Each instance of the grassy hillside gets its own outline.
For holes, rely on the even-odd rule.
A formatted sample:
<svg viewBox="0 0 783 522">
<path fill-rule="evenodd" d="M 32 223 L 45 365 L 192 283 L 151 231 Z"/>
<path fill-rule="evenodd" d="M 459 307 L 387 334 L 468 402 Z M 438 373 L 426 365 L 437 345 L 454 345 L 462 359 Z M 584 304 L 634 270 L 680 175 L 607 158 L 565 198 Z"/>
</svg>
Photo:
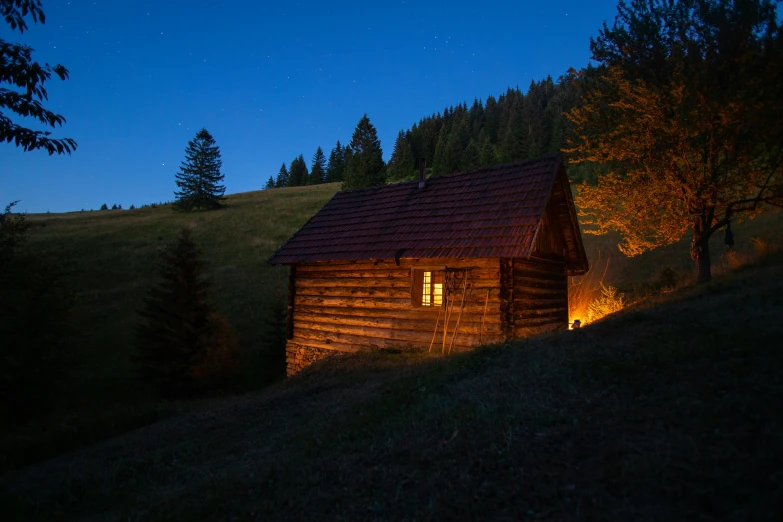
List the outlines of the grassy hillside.
<svg viewBox="0 0 783 522">
<path fill-rule="evenodd" d="M 284 301 L 288 283 L 286 267 L 273 268 L 265 260 L 338 190 L 339 184 L 253 192 L 228 196 L 227 208 L 219 211 L 184 214 L 172 212 L 170 206 L 132 210 L 30 215 L 32 245 L 60 252 L 73 274 L 69 281 L 79 294 L 77 321 L 84 333 L 85 358 L 80 379 L 103 379 L 111 384 L 131 377 L 127 357 L 133 349 L 132 330 L 137 321 L 136 313 L 150 285 L 157 280 L 161 262 L 159 254 L 162 247 L 176 238 L 182 227 L 190 228 L 197 243 L 204 253 L 214 285 L 214 299 L 220 311 L 225 314 L 240 336 L 240 343 L 249 355 L 255 354 L 263 347 L 265 311 L 273 298 Z"/>
<path fill-rule="evenodd" d="M 133 330 L 148 287 L 158 279 L 161 249 L 176 237 L 182 227 L 190 228 L 207 261 L 214 284 L 213 300 L 237 332 L 243 353 L 243 378 L 238 385 L 241 389 L 256 389 L 284 375 L 283 352 L 269 353 L 265 346 L 268 311 L 273 300 L 285 301 L 288 281 L 286 267 L 270 267 L 265 260 L 338 190 L 339 184 L 246 193 L 229 196 L 225 210 L 190 214 L 175 214 L 169 206 L 142 209 L 29 215 L 31 249 L 55 256 L 69 273 L 65 283 L 76 292 L 73 321 L 80 334 L 77 357 L 79 363 L 59 393 L 53 416 L 0 433 L 0 468 L 24 463 L 145 424 L 182 407 L 178 404 L 161 403 L 135 376 L 129 358 L 134 348 Z"/>
<path fill-rule="evenodd" d="M 189 227 L 205 255 L 215 284 L 214 301 L 237 331 L 243 352 L 243 376 L 237 384 L 240 391 L 258 389 L 283 372 L 282 349 L 270 353 L 266 346 L 270 305 L 275 301 L 284 302 L 287 289 L 287 268 L 269 266 L 265 259 L 330 198 L 338 187 L 337 183 L 323 186 L 280 189 L 233 195 L 228 198 L 228 208 L 215 212 L 176 215 L 168 206 L 133 210 L 31 215 L 30 248 L 53 252 L 69 271 L 68 284 L 77 291 L 74 322 L 81 334 L 78 357 L 80 364 L 63 384 L 51 416 L 0 433 L 0 469 L 13 468 L 79 447 L 180 412 L 200 407 L 198 403 L 162 403 L 135 377 L 128 357 L 133 351 L 133 329 L 148 286 L 157 279 L 160 249 L 178 235 L 180 227 Z M 616 236 L 583 237 L 594 269 L 588 286 L 595 290 L 599 278 L 620 288 L 630 298 L 645 297 L 663 267 L 670 267 L 680 282 L 687 283 L 692 273 L 687 241 L 629 260 L 618 253 Z M 748 239 L 761 236 L 763 244 L 781 243 L 783 214 L 772 214 L 735 227 L 740 258 L 755 251 Z M 721 256 L 721 237 L 714 238 L 717 265 L 728 264 Z"/>
<path fill-rule="evenodd" d="M 783 514 L 783 343 L 783 256 L 777 254 L 759 267 L 745 268 L 705 286 L 687 288 L 661 295 L 587 327 L 446 358 L 384 352 L 360 354 L 321 362 L 292 379 L 247 397 L 218 401 L 200 413 L 180 416 L 2 479 L 2 509 L 20 519 L 180 520 L 187 519 L 348 519 L 671 520 L 781 520 Z"/>
</svg>

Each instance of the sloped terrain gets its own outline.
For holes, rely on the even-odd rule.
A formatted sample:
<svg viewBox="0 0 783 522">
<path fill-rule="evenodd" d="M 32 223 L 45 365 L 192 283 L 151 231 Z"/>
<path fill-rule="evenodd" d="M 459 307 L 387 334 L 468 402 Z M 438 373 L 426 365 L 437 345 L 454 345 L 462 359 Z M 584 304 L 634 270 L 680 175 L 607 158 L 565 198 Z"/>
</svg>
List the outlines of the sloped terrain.
<svg viewBox="0 0 783 522">
<path fill-rule="evenodd" d="M 173 418 L 1 479 L 1 510 L 20 520 L 308 519 L 379 520 L 493 519 L 498 520 L 781 520 L 783 512 L 783 259 L 778 256 L 705 286 L 672 292 L 583 328 L 447 358 L 384 352 L 347 356 L 317 364 L 296 377 L 254 395 L 218 401 L 202 412 Z"/>
</svg>

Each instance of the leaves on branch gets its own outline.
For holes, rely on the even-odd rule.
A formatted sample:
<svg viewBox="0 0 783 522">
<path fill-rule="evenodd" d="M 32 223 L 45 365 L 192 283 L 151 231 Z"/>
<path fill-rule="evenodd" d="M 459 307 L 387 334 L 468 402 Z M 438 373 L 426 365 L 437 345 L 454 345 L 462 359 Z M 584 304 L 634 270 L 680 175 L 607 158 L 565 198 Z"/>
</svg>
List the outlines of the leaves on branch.
<svg viewBox="0 0 783 522">
<path fill-rule="evenodd" d="M 41 102 L 48 100 L 48 94 L 44 85 L 54 75 L 63 80 L 69 79 L 69 71 L 62 65 L 51 66 L 47 64 L 42 65 L 32 59 L 33 49 L 28 46 L 10 43 L 0 39 L 0 140 L 21 147 L 26 151 L 44 149 L 51 155 L 55 154 L 71 153 L 78 146 L 72 138 L 59 139 L 51 138 L 51 132 L 31 129 L 12 121 L 5 111 L 24 118 L 30 118 L 45 126 L 54 128 L 65 123 L 65 117 L 46 109 Z M 30 16 L 34 23 L 46 22 L 40 0 L 0 0 L 0 13 L 13 30 L 24 32 L 27 28 L 25 17 Z M 1 87 L 6 84 L 12 88 Z"/>
</svg>

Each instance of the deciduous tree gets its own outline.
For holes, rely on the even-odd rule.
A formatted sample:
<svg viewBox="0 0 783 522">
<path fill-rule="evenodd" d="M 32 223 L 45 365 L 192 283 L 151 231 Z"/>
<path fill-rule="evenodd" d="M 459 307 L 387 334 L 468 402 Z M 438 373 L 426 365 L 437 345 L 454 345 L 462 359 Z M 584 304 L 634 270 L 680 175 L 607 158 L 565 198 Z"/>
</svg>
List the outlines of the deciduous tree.
<svg viewBox="0 0 783 522">
<path fill-rule="evenodd" d="M 770 204 L 783 204 L 783 158 L 780 120 L 783 95 L 781 88 L 781 34 L 776 15 L 776 2 L 769 0 L 636 0 L 629 4 L 620 1 L 614 25 L 603 27 L 591 43 L 592 59 L 600 64 L 599 74 L 585 84 L 584 105 L 569 113 L 577 134 L 567 152 L 575 162 L 588 161 L 600 165 L 597 186 L 582 185 L 577 199 L 589 234 L 617 230 L 623 235 L 621 250 L 630 256 L 677 241 L 689 230 L 692 237 L 691 254 L 696 263 L 700 283 L 711 280 L 709 236 L 735 220 L 760 213 Z"/>
<path fill-rule="evenodd" d="M 51 66 L 47 64 L 42 65 L 32 59 L 33 49 L 28 46 L 10 43 L 0 37 L 0 141 L 11 142 L 27 151 L 39 149 L 45 149 L 50 155 L 55 154 L 71 153 L 78 146 L 72 138 L 51 138 L 51 131 L 28 128 L 11 120 L 11 114 L 21 118 L 28 118 L 41 124 L 45 127 L 57 128 L 65 123 L 65 117 L 45 108 L 43 103 L 49 99 L 45 84 L 54 75 L 63 80 L 69 79 L 69 71 L 62 65 Z M 45 17 L 40 0 L 0 0 L 0 13 L 12 30 L 17 30 L 21 33 L 28 29 L 27 22 L 28 17 L 35 23 L 45 24 Z"/>
</svg>

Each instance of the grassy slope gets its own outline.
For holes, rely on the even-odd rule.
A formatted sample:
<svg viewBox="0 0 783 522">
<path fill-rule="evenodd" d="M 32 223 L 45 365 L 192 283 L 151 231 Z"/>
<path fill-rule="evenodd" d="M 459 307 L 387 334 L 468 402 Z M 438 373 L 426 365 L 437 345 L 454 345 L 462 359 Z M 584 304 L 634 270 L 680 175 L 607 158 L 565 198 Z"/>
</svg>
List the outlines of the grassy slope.
<svg viewBox="0 0 783 522">
<path fill-rule="evenodd" d="M 269 266 L 265 260 L 336 192 L 338 184 L 238 194 L 228 197 L 228 208 L 220 211 L 189 214 L 173 213 L 169 206 L 135 210 L 39 215 L 29 216 L 32 226 L 31 243 L 64 252 L 66 261 L 75 274 L 71 284 L 81 292 L 76 320 L 85 332 L 83 377 L 92 378 L 96 376 L 114 383 L 132 376 L 127 357 L 133 350 L 132 330 L 137 320 L 136 312 L 141 306 L 148 287 L 158 278 L 161 248 L 175 238 L 183 226 L 191 228 L 196 242 L 204 252 L 214 284 L 214 298 L 218 306 L 239 333 L 241 345 L 250 352 L 260 350 L 263 340 L 265 311 L 271 299 L 284 299 L 287 288 L 287 270 Z"/>
<path fill-rule="evenodd" d="M 71 272 L 66 283 L 78 291 L 73 320 L 81 334 L 77 355 L 80 363 L 58 394 L 53 416 L 0 433 L 0 469 L 17 466 L 131 429 L 172 413 L 185 405 L 161 403 L 135 378 L 129 356 L 134 348 L 133 328 L 148 288 L 158 278 L 161 248 L 176 237 L 182 227 L 189 226 L 207 261 L 214 284 L 214 301 L 237 331 L 244 356 L 242 388 L 255 389 L 284 374 L 281 355 L 270 357 L 264 349 L 267 313 L 273 300 L 285 301 L 288 282 L 286 267 L 270 267 L 265 260 L 338 190 L 339 184 L 246 193 L 228 196 L 228 208 L 217 212 L 178 214 L 166 207 L 132 210 L 30 215 L 30 248 L 53 251 Z"/>
<path fill-rule="evenodd" d="M 211 519 L 398 519 L 693 520 L 780 520 L 783 515 L 783 348 L 783 256 L 778 255 L 759 267 L 748 268 L 703 287 L 681 289 L 574 332 L 564 332 L 448 358 L 382 353 L 356 355 L 321 363 L 290 380 L 244 398 L 218 401 L 201 413 L 180 416 L 3 479 L 3 508 L 25 520 L 77 518 L 114 520 Z"/>
</svg>

